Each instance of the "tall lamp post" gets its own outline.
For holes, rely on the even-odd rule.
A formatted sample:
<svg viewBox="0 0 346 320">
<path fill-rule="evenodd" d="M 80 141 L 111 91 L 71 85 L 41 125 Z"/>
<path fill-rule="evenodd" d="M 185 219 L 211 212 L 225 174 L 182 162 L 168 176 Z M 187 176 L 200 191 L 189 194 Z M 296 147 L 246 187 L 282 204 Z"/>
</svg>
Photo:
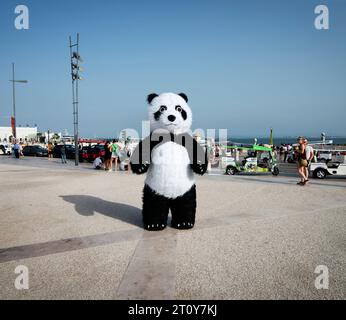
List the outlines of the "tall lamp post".
<svg viewBox="0 0 346 320">
<path fill-rule="evenodd" d="M 75 145 L 75 165 L 78 166 L 79 160 L 79 151 L 78 142 L 79 138 L 78 125 L 78 102 L 79 104 L 78 95 L 78 81 L 82 79 L 79 74 L 82 69 L 79 64 L 79 63 L 83 61 L 79 53 L 79 33 L 77 33 L 77 39 L 76 43 L 72 44 L 71 35 L 69 38 L 70 58 L 71 68 L 72 88 L 73 110 L 74 135 Z"/>
<path fill-rule="evenodd" d="M 16 80 L 15 77 L 15 65 L 16 64 L 12 63 L 12 80 L 8 80 L 11 82 L 12 82 L 13 90 L 13 113 L 12 120 L 13 134 L 15 140 L 16 138 L 16 110 L 15 91 L 15 83 L 28 83 L 28 81 L 26 80 Z"/>
</svg>

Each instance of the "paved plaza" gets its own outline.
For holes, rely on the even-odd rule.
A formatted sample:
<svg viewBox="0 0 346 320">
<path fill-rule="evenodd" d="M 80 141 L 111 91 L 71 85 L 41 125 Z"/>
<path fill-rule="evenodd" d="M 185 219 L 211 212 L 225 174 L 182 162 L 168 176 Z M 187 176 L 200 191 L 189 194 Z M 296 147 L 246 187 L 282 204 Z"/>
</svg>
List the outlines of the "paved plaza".
<svg viewBox="0 0 346 320">
<path fill-rule="evenodd" d="M 346 299 L 346 180 L 333 178 L 322 180 L 312 180 L 308 186 L 298 187 L 293 167 L 286 166 L 284 172 L 276 178 L 271 175 L 251 175 L 225 176 L 218 173 L 197 178 L 197 220 L 194 230 L 179 231 L 169 227 L 159 232 L 143 231 L 141 224 L 141 194 L 145 177 L 125 172 L 108 172 L 92 170 L 90 164 L 81 164 L 77 169 L 71 161 L 64 167 L 59 161 L 27 157 L 17 160 L 11 157 L 0 156 L 0 299 Z M 17 275 L 14 271 L 18 265 L 27 266 L 29 273 L 29 290 L 17 290 L 14 285 Z M 329 274 L 329 289 L 315 288 L 315 267 L 327 266 Z"/>
</svg>

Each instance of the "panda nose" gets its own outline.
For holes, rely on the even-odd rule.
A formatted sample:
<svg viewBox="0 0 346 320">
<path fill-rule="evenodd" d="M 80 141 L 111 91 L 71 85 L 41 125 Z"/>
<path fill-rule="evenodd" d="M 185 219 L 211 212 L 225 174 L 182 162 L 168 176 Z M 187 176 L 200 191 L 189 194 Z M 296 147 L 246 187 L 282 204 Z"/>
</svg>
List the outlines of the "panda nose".
<svg viewBox="0 0 346 320">
<path fill-rule="evenodd" d="M 169 121 L 174 122 L 176 118 L 174 115 L 169 115 L 168 118 Z"/>
</svg>

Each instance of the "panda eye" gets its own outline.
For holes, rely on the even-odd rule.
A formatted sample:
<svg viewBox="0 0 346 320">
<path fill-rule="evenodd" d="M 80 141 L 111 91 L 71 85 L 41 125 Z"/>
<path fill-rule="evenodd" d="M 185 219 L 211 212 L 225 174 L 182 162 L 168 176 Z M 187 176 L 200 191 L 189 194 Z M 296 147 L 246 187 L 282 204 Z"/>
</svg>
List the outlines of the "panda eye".
<svg viewBox="0 0 346 320">
<path fill-rule="evenodd" d="M 167 108 L 166 106 L 161 106 L 160 108 L 160 112 L 164 112 Z"/>
<path fill-rule="evenodd" d="M 182 110 L 181 106 L 177 105 L 175 109 L 177 110 L 175 111 L 182 112 Z"/>
</svg>

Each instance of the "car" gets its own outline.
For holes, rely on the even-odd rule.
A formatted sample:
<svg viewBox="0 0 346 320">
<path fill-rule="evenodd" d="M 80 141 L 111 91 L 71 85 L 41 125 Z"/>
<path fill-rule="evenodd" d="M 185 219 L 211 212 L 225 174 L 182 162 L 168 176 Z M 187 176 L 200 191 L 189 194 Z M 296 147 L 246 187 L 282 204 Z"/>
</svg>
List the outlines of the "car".
<svg viewBox="0 0 346 320">
<path fill-rule="evenodd" d="M 346 156 L 342 155 L 338 160 L 340 160 L 341 161 L 337 161 L 319 162 L 315 162 L 311 163 L 309 167 L 309 171 L 311 172 L 313 177 L 319 179 L 323 179 L 330 175 L 335 176 L 345 176 L 346 178 Z"/>
<path fill-rule="evenodd" d="M 22 151 L 22 152 L 24 156 L 29 156 L 44 157 L 48 156 L 48 150 L 45 148 L 39 145 L 32 145 L 30 146 L 25 146 Z"/>
<path fill-rule="evenodd" d="M 319 151 L 321 152 L 317 152 L 317 158 L 318 162 L 323 162 L 327 163 L 332 160 L 332 152 L 324 151 Z"/>
<path fill-rule="evenodd" d="M 1 144 L 0 146 L 0 150 L 1 150 L 3 154 L 7 155 L 11 155 L 12 151 L 12 146 L 9 144 Z"/>
<path fill-rule="evenodd" d="M 71 144 L 65 144 L 65 150 L 66 158 L 69 159 L 75 159 L 75 146 Z M 61 149 L 63 145 L 61 144 L 62 145 L 58 144 L 60 145 L 55 145 L 53 151 L 53 157 L 56 158 L 61 158 Z M 84 151 L 80 150 L 79 151 L 79 161 L 81 162 L 83 161 L 82 152 Z"/>
<path fill-rule="evenodd" d="M 104 144 L 98 144 L 96 145 L 90 146 L 85 148 L 85 150 L 83 147 L 82 154 L 83 160 L 90 161 L 88 162 L 93 162 L 97 157 L 101 157 L 101 159 L 103 159 L 105 154 L 105 148 Z"/>
</svg>

